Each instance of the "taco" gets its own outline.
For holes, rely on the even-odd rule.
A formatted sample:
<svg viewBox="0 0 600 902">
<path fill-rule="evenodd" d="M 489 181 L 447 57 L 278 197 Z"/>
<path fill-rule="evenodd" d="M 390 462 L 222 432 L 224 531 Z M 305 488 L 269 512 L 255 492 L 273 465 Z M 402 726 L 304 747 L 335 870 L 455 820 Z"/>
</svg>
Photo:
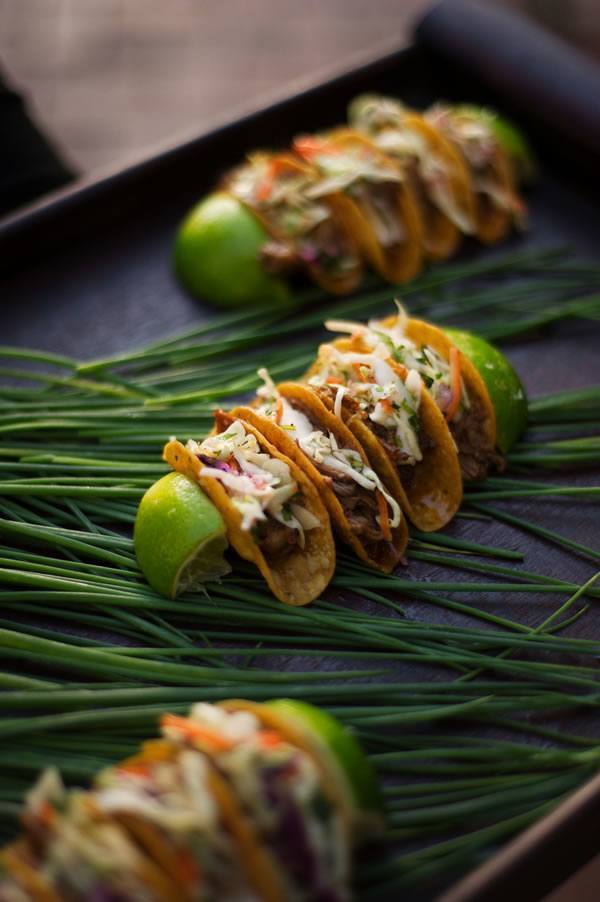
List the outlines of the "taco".
<svg viewBox="0 0 600 902">
<path fill-rule="evenodd" d="M 270 855 L 261 842 L 253 823 L 243 812 L 241 802 L 227 778 L 216 765 L 217 751 L 230 751 L 235 745 L 212 723 L 204 726 L 193 717 L 187 718 L 166 714 L 161 721 L 165 739 L 146 743 L 141 753 L 100 774 L 95 783 L 94 796 L 96 804 L 120 822 L 154 863 L 164 871 L 177 889 L 172 898 L 181 900 L 239 898 L 251 887 L 259 899 L 280 902 L 285 898 L 280 874 Z"/>
<path fill-rule="evenodd" d="M 399 162 L 384 154 L 370 139 L 351 129 L 337 129 L 320 136 L 301 136 L 294 141 L 294 151 L 308 161 L 320 177 L 310 191 L 311 197 L 327 200 L 352 234 L 373 267 L 384 278 L 393 283 L 405 282 L 414 277 L 422 267 L 423 228 L 412 189 Z"/>
<path fill-rule="evenodd" d="M 325 291 L 335 294 L 347 293 L 359 286 L 363 273 L 363 264 L 357 240 L 329 197 L 314 193 L 317 177 L 314 169 L 291 154 L 277 154 L 255 153 L 241 166 L 231 172 L 226 179 L 224 186 L 229 193 L 251 211 L 265 229 L 267 238 L 260 252 L 260 262 L 265 272 L 271 275 L 287 275 L 302 268 Z"/>
<path fill-rule="evenodd" d="M 426 388 L 445 419 L 457 448 L 462 475 L 465 480 L 484 478 L 491 467 L 503 468 L 503 458 L 497 451 L 496 418 L 495 409 L 483 379 L 469 358 L 456 347 L 448 336 L 439 328 L 423 321 L 406 317 L 406 313 L 400 306 L 398 313 L 382 320 L 372 320 L 367 324 L 331 320 L 325 325 L 334 332 L 346 332 L 358 337 L 363 344 L 375 353 L 386 354 L 409 369 L 418 372 Z"/>
<path fill-rule="evenodd" d="M 61 902 L 62 898 L 56 891 L 45 874 L 41 872 L 31 846 L 24 838 L 3 849 L 0 853 L 0 901 L 5 902 Z"/>
<path fill-rule="evenodd" d="M 491 124 L 478 108 L 466 106 L 454 106 L 438 103 L 429 108 L 424 115 L 425 120 L 446 137 L 462 155 L 469 169 L 476 203 L 475 233 L 479 240 L 486 244 L 496 243 L 507 235 L 513 224 L 520 228 L 525 227 L 526 209 L 516 190 L 515 176 L 510 159 Z"/>
<path fill-rule="evenodd" d="M 215 431 L 201 443 L 191 441 L 185 446 L 173 439 L 167 444 L 162 455 L 172 468 L 196 480 L 221 513 L 226 524 L 229 542 L 241 557 L 256 564 L 275 596 L 286 604 L 303 605 L 317 598 L 331 580 L 335 566 L 335 548 L 327 511 L 316 490 L 301 469 L 281 452 L 251 424 L 222 411 L 215 414 Z"/>
<path fill-rule="evenodd" d="M 349 106 L 349 119 L 351 126 L 369 135 L 375 144 L 388 155 L 401 161 L 413 191 L 423 225 L 423 241 L 427 258 L 436 261 L 445 260 L 455 252 L 463 234 L 472 235 L 475 230 L 475 200 L 471 185 L 469 171 L 461 155 L 439 129 L 434 128 L 423 116 L 405 106 L 397 99 L 368 94 L 357 97 Z"/>
<path fill-rule="evenodd" d="M 235 835 L 245 867 L 252 866 L 251 886 L 260 881 L 260 898 L 274 900 L 332 898 L 345 898 L 344 887 L 349 881 L 350 862 L 349 851 L 354 840 L 346 826 L 338 797 L 326 781 L 322 769 L 303 743 L 261 715 L 264 705 L 236 702 L 230 706 L 194 705 L 187 719 L 166 714 L 162 721 L 163 732 L 173 741 L 197 748 L 207 756 L 220 779 L 219 799 L 224 794 L 228 809 L 235 805 L 238 813 Z"/>
<path fill-rule="evenodd" d="M 328 510 L 334 529 L 362 560 L 389 573 L 401 560 L 408 540 L 407 526 L 398 503 L 369 464 L 364 450 L 346 425 L 328 409 L 309 387 L 295 383 L 285 383 L 275 386 L 266 370 L 258 370 L 264 383 L 257 393 L 252 412 L 237 412 L 240 418 L 253 424 L 274 445 L 302 469 L 315 487 Z"/>
<path fill-rule="evenodd" d="M 387 349 L 371 349 L 357 336 L 320 346 L 317 359 L 304 377 L 327 406 L 343 419 L 362 445 L 373 468 L 392 491 L 409 518 L 420 530 L 433 531 L 442 528 L 456 513 L 462 499 L 462 481 L 456 448 L 443 415 L 425 388 L 417 371 L 408 369 L 390 357 Z"/>
<path fill-rule="evenodd" d="M 121 899 L 147 898 L 160 902 L 169 902 L 180 897 L 177 886 L 154 859 L 150 858 L 124 825 L 103 809 L 95 795 L 77 790 L 66 792 L 55 770 L 45 772 L 28 796 L 23 819 L 27 837 L 17 845 L 35 850 L 35 858 L 22 853 L 17 867 L 14 858 L 9 861 L 10 872 L 22 884 L 27 881 L 32 898 L 46 902 L 62 899 L 88 899 L 95 896 Z M 23 870 L 26 863 L 29 871 Z"/>
</svg>

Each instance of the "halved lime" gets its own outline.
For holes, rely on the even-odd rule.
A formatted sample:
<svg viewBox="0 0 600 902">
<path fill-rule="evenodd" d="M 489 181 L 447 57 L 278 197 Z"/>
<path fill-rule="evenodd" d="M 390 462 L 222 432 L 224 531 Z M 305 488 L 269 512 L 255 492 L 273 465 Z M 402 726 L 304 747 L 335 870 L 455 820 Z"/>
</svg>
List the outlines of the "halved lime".
<svg viewBox="0 0 600 902">
<path fill-rule="evenodd" d="M 222 555 L 228 546 L 225 523 L 219 512 L 197 484 L 182 474 L 173 472 L 161 478 L 146 491 L 139 505 L 134 528 L 134 547 L 139 566 L 150 585 L 163 596 L 171 598 L 203 582 L 227 574 L 231 568 Z"/>
<path fill-rule="evenodd" d="M 482 338 L 472 333 L 446 327 L 443 331 L 465 356 L 469 358 L 478 371 L 486 386 L 496 413 L 497 446 L 505 454 L 527 427 L 527 397 L 519 377 L 507 358 L 496 348 Z"/>
<path fill-rule="evenodd" d="M 182 223 L 176 236 L 174 248 L 174 262 L 176 274 L 192 294 L 222 306 L 231 308 L 254 304 L 261 305 L 286 304 L 291 297 L 288 285 L 283 281 L 268 274 L 260 263 L 260 251 L 269 238 L 261 224 L 240 202 L 230 195 L 220 192 L 210 195 L 194 207 Z"/>
<path fill-rule="evenodd" d="M 382 809 L 382 801 L 379 786 L 373 767 L 355 737 L 334 717 L 321 709 L 302 701 L 291 699 L 278 699 L 265 703 L 283 718 L 289 718 L 313 736 L 331 753 L 347 779 L 353 794 L 353 806 L 361 813 L 380 813 Z"/>
</svg>

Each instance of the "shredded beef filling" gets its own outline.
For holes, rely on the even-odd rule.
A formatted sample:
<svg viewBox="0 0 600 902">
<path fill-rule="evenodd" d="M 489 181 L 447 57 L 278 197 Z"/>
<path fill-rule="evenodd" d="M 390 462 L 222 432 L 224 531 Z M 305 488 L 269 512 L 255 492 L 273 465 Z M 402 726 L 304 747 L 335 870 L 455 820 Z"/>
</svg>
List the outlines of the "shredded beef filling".
<svg viewBox="0 0 600 902">
<path fill-rule="evenodd" d="M 275 275 L 286 274 L 298 267 L 301 261 L 297 252 L 289 245 L 273 240 L 264 244 L 260 251 L 260 263 L 269 274 Z"/>
<path fill-rule="evenodd" d="M 309 234 L 306 238 L 306 243 L 300 253 L 308 264 L 317 264 L 323 271 L 333 274 L 353 268 L 357 265 L 357 261 L 355 251 L 348 235 L 332 218 L 327 218 L 318 224 Z"/>
<path fill-rule="evenodd" d="M 399 247 L 406 239 L 406 233 L 399 217 L 396 207 L 395 184 L 382 182 L 380 183 L 359 183 L 353 190 L 355 196 L 362 206 L 365 214 L 373 226 L 378 241 L 383 248 L 389 249 Z"/>
<path fill-rule="evenodd" d="M 267 519 L 258 525 L 258 541 L 264 556 L 271 560 L 281 560 L 287 557 L 297 546 L 299 542 L 299 534 L 298 530 L 287 526 L 267 514 Z"/>
<path fill-rule="evenodd" d="M 415 465 L 406 462 L 410 457 L 396 445 L 393 432 L 385 427 L 375 423 L 369 419 L 368 414 L 360 406 L 356 400 L 345 395 L 343 399 L 343 408 L 348 413 L 360 417 L 365 424 L 376 437 L 397 469 L 399 477 L 405 489 L 410 488 L 414 481 L 415 475 Z M 316 391 L 324 402 L 330 407 L 334 401 L 337 389 L 336 385 L 324 385 L 318 387 Z M 435 448 L 435 442 L 431 436 L 421 431 L 419 441 L 422 452 Z"/>
<path fill-rule="evenodd" d="M 331 480 L 331 484 L 333 491 L 343 508 L 345 515 L 354 534 L 363 540 L 377 542 L 383 540 L 383 532 L 377 520 L 379 510 L 375 491 L 370 491 L 359 485 L 351 476 L 324 464 L 320 464 L 313 461 L 320 473 Z"/>
<path fill-rule="evenodd" d="M 396 564 L 402 557 L 390 542 L 384 539 L 382 530 L 377 519 L 379 512 L 376 493 L 361 486 L 350 476 L 313 460 L 313 464 L 323 476 L 331 480 L 331 486 L 342 507 L 351 530 L 361 541 L 372 560 L 378 560 L 382 555 L 383 550 L 394 555 Z M 313 411 L 294 398 L 292 406 L 307 417 L 314 426 Z"/>
<path fill-rule="evenodd" d="M 462 474 L 465 479 L 472 480 L 484 479 L 491 468 L 504 469 L 505 461 L 502 455 L 496 452 L 491 453 L 486 447 L 486 435 L 484 428 L 487 419 L 484 407 L 478 401 L 472 401 L 470 408 L 463 412 L 461 416 L 450 423 L 450 429 L 459 452 L 459 458 Z"/>
</svg>

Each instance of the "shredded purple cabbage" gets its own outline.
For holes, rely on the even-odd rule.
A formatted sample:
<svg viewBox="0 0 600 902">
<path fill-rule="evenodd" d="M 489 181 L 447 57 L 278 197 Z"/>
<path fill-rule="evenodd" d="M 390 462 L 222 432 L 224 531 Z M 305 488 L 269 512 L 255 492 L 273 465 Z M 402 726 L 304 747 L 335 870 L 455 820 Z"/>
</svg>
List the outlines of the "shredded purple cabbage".
<svg viewBox="0 0 600 902">
<path fill-rule="evenodd" d="M 232 472 L 231 466 L 224 461 L 216 459 L 206 455 L 202 454 L 197 454 L 199 460 L 207 466 L 221 470 L 228 473 Z"/>
</svg>

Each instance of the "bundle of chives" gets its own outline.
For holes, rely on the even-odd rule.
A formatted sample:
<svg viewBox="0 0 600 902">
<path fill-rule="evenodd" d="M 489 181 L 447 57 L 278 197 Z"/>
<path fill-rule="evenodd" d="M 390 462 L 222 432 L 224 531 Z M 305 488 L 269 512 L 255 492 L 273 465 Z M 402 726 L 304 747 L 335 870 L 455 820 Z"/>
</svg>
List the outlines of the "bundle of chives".
<svg viewBox="0 0 600 902">
<path fill-rule="evenodd" d="M 275 312 L 234 312 L 135 352 L 88 363 L 46 353 L 3 348 L 0 393 L 0 651 L 3 698 L 0 732 L 9 742 L 0 756 L 0 810 L 11 830 L 21 794 L 41 767 L 58 762 L 69 780 L 85 780 L 103 766 L 128 753 L 152 730 L 162 709 L 185 710 L 192 701 L 242 695 L 261 700 L 280 694 L 306 698 L 329 708 L 360 735 L 384 781 L 389 824 L 386 841 L 395 854 L 364 868 L 359 879 L 361 897 L 377 899 L 407 887 L 445 879 L 477 862 L 481 854 L 533 820 L 591 775 L 598 763 L 597 739 L 569 731 L 570 714 L 576 710 L 579 725 L 600 706 L 596 641 L 579 638 L 573 630 L 600 592 L 590 577 L 599 551 L 519 514 L 520 498 L 535 506 L 560 497 L 594 502 L 599 491 L 579 477 L 569 483 L 559 475 L 546 483 L 548 468 L 586 469 L 598 461 L 599 391 L 591 388 L 533 399 L 530 408 L 531 429 L 511 454 L 509 475 L 486 480 L 466 492 L 465 516 L 478 518 L 477 542 L 463 533 L 411 536 L 407 574 L 377 575 L 341 552 L 332 592 L 309 609 L 285 608 L 271 598 L 255 575 L 243 566 L 231 577 L 171 602 L 156 596 L 139 575 L 129 533 L 143 489 L 167 470 L 158 457 L 162 442 L 172 434 L 198 438 L 209 426 L 213 407 L 254 389 L 258 365 L 267 365 L 276 379 L 300 374 L 312 357 L 323 320 L 329 316 L 362 318 L 387 312 L 391 292 L 376 286 L 358 297 L 282 315 Z M 403 298 L 417 315 L 466 326 L 493 337 L 511 337 L 571 317 L 598 317 L 600 267 L 572 262 L 558 251 L 538 251 L 437 268 L 402 289 Z M 525 568 L 522 551 L 496 545 L 496 524 L 502 524 L 504 541 L 530 533 L 576 563 L 562 578 Z M 497 607 L 517 594 L 532 600 L 527 618 Z M 295 344 L 281 348 L 286 335 Z"/>
</svg>

